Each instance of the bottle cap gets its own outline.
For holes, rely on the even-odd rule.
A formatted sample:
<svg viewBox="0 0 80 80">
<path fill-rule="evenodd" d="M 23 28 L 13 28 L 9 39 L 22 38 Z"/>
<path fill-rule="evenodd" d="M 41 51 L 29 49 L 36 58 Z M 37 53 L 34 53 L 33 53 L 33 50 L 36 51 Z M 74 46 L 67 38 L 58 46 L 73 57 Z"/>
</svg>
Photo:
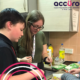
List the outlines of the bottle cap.
<svg viewBox="0 0 80 80">
<path fill-rule="evenodd" d="M 64 43 L 60 44 L 63 45 L 63 44 Z"/>
<path fill-rule="evenodd" d="M 80 61 L 77 63 L 80 64 Z"/>
</svg>

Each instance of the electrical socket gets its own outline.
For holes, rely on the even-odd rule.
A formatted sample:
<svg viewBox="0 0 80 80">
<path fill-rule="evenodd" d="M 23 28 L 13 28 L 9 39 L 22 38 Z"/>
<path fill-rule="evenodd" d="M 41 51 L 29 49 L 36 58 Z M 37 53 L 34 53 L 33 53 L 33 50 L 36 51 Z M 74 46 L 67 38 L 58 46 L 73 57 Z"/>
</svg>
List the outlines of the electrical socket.
<svg viewBox="0 0 80 80">
<path fill-rule="evenodd" d="M 73 49 L 65 48 L 65 53 L 72 54 L 73 54 Z"/>
</svg>

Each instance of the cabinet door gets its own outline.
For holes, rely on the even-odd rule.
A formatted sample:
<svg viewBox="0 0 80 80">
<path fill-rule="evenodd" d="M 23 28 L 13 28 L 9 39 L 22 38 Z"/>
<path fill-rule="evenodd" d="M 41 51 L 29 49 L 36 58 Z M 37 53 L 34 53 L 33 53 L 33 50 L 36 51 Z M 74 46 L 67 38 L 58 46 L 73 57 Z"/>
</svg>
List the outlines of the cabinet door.
<svg viewBox="0 0 80 80">
<path fill-rule="evenodd" d="M 44 16 L 45 20 L 44 28 L 43 31 L 69 31 L 70 27 L 70 20 L 71 22 L 70 17 L 70 10 L 62 10 L 65 8 L 60 8 L 60 6 L 59 6 L 55 8 L 54 3 L 54 2 L 58 1 L 56 2 L 60 2 L 61 1 L 59 0 L 38 0 L 38 11 L 39 9 Z M 67 2 L 69 0 L 64 0 Z M 61 0 L 63 2 L 65 1 L 63 0 Z M 67 5 L 67 7 L 68 7 L 68 6 Z"/>
<path fill-rule="evenodd" d="M 0 11 L 6 8 L 13 8 L 22 13 L 24 12 L 28 12 L 28 5 L 27 0 L 0 0 Z"/>
</svg>

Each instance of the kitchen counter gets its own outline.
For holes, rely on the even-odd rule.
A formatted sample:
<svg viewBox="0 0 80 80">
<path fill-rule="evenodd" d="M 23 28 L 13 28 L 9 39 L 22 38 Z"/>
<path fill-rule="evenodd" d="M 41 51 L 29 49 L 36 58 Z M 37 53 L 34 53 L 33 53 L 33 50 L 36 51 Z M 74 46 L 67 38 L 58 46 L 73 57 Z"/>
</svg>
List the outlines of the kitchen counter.
<svg viewBox="0 0 80 80">
<path fill-rule="evenodd" d="M 49 80 L 54 76 L 52 75 L 56 73 L 57 74 L 61 74 L 65 73 L 65 72 L 61 70 L 57 71 L 56 71 L 51 68 L 52 67 L 46 64 L 44 64 L 44 69 L 47 70 L 53 71 L 53 74 L 52 74 L 46 77 L 46 80 Z M 76 63 L 77 65 L 77 62 L 69 61 L 65 61 L 64 64 L 68 65 L 72 63 Z M 44 80 L 44 79 L 43 78 L 43 80 Z"/>
<path fill-rule="evenodd" d="M 51 66 L 47 65 L 49 64 L 44 64 L 44 69 L 48 69 L 52 70 Z"/>
<path fill-rule="evenodd" d="M 53 76 L 53 74 L 55 74 L 55 73 L 58 74 L 64 74 L 65 72 L 61 70 L 60 70 L 56 72 L 46 77 L 46 80 L 51 80 Z M 44 80 L 44 79 L 43 78 L 43 80 Z"/>
<path fill-rule="evenodd" d="M 50 80 L 52 77 L 52 75 L 50 75 L 46 77 L 46 80 Z M 43 78 L 43 80 L 44 80 L 44 79 Z"/>
<path fill-rule="evenodd" d="M 57 70 L 50 68 L 52 67 L 47 64 L 44 64 L 44 70 L 48 70 L 51 71 L 56 72 Z M 54 64 L 54 66 L 55 66 L 55 65 Z"/>
</svg>

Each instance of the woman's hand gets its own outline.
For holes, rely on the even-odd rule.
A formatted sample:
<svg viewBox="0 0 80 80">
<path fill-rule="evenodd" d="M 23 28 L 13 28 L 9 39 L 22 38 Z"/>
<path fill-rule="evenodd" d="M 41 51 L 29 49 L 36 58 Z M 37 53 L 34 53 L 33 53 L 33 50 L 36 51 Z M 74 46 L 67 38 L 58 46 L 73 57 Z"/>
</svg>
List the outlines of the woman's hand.
<svg viewBox="0 0 80 80">
<path fill-rule="evenodd" d="M 80 72 L 80 69 L 73 69 L 68 73 L 75 74 L 76 74 Z"/>
<path fill-rule="evenodd" d="M 49 55 L 46 59 L 46 62 L 52 63 L 53 60 L 52 59 Z"/>
<path fill-rule="evenodd" d="M 25 62 L 32 63 L 32 57 L 31 56 L 27 56 L 23 58 L 19 61 L 21 62 Z"/>
</svg>

